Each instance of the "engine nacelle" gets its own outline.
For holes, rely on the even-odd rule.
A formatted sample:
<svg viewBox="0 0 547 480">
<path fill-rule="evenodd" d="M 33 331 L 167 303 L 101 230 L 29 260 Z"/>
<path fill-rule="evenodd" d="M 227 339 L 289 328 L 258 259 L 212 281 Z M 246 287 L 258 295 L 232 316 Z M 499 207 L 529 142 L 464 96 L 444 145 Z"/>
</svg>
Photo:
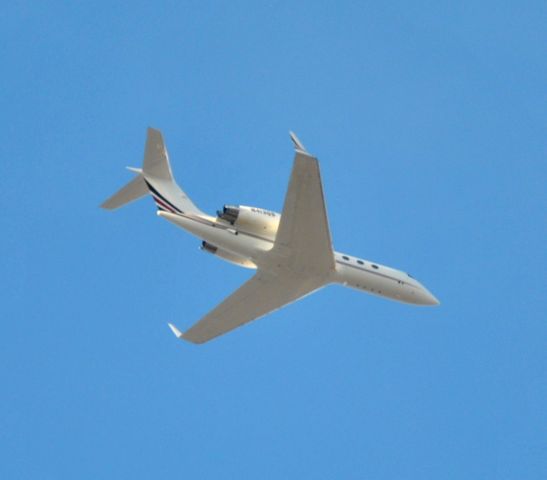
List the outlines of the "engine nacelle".
<svg viewBox="0 0 547 480">
<path fill-rule="evenodd" d="M 206 252 L 217 256 L 231 263 L 248 268 L 252 269 L 256 269 L 256 265 L 251 261 L 247 258 L 241 257 L 232 253 L 221 249 L 203 240 L 201 247 L 202 250 Z"/>
<path fill-rule="evenodd" d="M 242 206 L 224 205 L 223 210 L 216 212 L 219 218 L 235 226 L 239 230 L 261 236 L 271 239 L 275 239 L 281 217 L 278 213 L 255 207 L 247 206 Z"/>
</svg>

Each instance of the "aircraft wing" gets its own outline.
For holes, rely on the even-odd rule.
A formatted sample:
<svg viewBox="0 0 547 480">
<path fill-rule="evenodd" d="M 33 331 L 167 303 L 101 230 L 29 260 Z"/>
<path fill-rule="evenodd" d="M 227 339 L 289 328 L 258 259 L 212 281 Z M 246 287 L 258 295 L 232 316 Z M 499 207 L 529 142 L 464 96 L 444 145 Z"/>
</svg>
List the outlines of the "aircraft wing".
<svg viewBox="0 0 547 480">
<path fill-rule="evenodd" d="M 335 263 L 326 211 L 318 161 L 306 151 L 301 142 L 291 132 L 291 137 L 295 146 L 295 158 L 281 218 L 274 246 L 255 275 L 213 310 L 184 333 L 172 325 L 170 327 L 177 337 L 196 343 L 203 343 L 282 307 L 314 291 L 328 283 L 330 273 L 335 269 Z"/>
<path fill-rule="evenodd" d="M 307 152 L 302 144 L 291 131 L 291 138 L 295 146 L 295 155 L 293 167 L 274 247 L 272 251 L 285 258 L 285 264 L 292 270 L 301 274 L 324 275 L 331 271 L 335 268 L 335 263 L 320 173 L 318 160 Z"/>
<path fill-rule="evenodd" d="M 177 337 L 198 344 L 206 342 L 218 336 L 228 332 L 244 324 L 261 317 L 290 303 L 306 295 L 323 286 L 325 283 L 314 278 L 303 279 L 290 275 L 279 275 L 258 271 L 255 275 L 204 317 L 183 334 L 174 325 L 168 325 Z"/>
</svg>

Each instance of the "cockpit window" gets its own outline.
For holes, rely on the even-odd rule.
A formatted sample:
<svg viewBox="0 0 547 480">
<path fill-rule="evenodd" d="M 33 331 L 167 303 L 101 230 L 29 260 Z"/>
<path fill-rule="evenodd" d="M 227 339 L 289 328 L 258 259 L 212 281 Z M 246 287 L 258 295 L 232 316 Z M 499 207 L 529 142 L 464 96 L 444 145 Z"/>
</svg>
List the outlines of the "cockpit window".
<svg viewBox="0 0 547 480">
<path fill-rule="evenodd" d="M 407 272 L 407 276 L 411 278 L 415 278 L 411 276 L 413 275 L 411 275 L 408 273 Z"/>
</svg>

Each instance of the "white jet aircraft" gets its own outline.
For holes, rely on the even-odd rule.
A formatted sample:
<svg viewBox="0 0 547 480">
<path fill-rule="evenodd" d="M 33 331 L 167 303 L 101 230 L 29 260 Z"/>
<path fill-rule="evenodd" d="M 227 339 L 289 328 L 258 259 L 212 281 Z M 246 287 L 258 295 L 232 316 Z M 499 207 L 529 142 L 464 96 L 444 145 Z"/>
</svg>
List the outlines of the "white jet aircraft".
<svg viewBox="0 0 547 480">
<path fill-rule="evenodd" d="M 150 128 L 148 132 L 142 169 L 127 167 L 137 174 L 135 178 L 100 206 L 111 211 L 150 193 L 157 206 L 159 216 L 186 230 L 202 240 L 202 249 L 234 264 L 256 270 L 255 275 L 184 333 L 171 324 L 170 328 L 177 337 L 195 343 L 203 343 L 293 302 L 331 283 L 336 283 L 397 301 L 419 305 L 439 305 L 438 301 L 423 285 L 406 273 L 395 269 L 346 254 L 333 251 L 318 161 L 306 149 L 294 134 L 290 133 L 295 149 L 295 157 L 282 214 L 255 207 L 226 205 L 214 217 L 202 212 L 175 182 L 161 132 Z"/>
</svg>

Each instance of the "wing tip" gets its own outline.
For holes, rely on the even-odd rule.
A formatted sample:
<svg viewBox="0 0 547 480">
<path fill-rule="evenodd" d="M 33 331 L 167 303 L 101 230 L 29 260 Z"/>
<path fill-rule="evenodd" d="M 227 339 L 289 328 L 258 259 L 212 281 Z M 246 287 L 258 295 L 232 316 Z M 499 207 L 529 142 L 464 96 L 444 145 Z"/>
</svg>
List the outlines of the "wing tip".
<svg viewBox="0 0 547 480">
<path fill-rule="evenodd" d="M 309 155 L 309 154 L 302 142 L 301 142 L 293 131 L 289 131 L 289 134 L 292 141 L 295 149 L 298 151 L 300 151 Z"/>
<path fill-rule="evenodd" d="M 183 333 L 174 325 L 172 323 L 168 323 L 169 328 L 170 328 L 173 333 L 177 338 L 182 339 L 183 337 Z"/>
<path fill-rule="evenodd" d="M 188 332 L 184 333 L 179 330 L 174 324 L 170 323 L 168 323 L 168 325 L 171 330 L 176 337 L 181 340 L 194 344 L 200 344 L 204 343 L 210 339 L 193 338 L 192 335 L 188 335 Z"/>
</svg>

